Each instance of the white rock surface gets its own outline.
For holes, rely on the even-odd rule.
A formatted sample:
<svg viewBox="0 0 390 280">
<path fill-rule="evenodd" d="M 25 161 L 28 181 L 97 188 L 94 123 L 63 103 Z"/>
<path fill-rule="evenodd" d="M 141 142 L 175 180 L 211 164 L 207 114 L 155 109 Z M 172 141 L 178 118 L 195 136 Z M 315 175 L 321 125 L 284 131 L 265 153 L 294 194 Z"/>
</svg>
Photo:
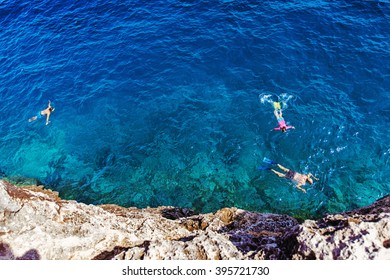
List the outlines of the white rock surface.
<svg viewBox="0 0 390 280">
<path fill-rule="evenodd" d="M 293 218 L 286 215 L 266 214 L 250 212 L 234 208 L 224 208 L 215 213 L 197 214 L 188 209 L 165 207 L 141 209 L 107 205 L 96 206 L 60 199 L 57 193 L 37 186 L 17 187 L 4 181 L 0 181 L 0 259 L 48 259 L 52 260 L 119 259 L 259 259 L 390 259 L 390 235 L 389 214 L 390 196 L 380 200 L 370 208 L 325 217 L 317 221 L 307 220 L 301 225 Z"/>
</svg>

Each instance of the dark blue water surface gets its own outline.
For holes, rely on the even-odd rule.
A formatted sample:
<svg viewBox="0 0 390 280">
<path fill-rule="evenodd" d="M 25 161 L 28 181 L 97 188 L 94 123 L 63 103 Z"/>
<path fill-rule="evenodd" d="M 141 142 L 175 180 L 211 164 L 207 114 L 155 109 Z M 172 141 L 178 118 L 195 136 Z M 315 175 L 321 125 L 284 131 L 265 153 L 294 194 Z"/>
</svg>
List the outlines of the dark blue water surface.
<svg viewBox="0 0 390 280">
<path fill-rule="evenodd" d="M 390 193 L 390 1 L 267 1 L 189 0 L 129 1 L 117 0 L 105 1 L 9 0 L 0 2 L 0 175 L 14 181 L 32 178 L 59 192 L 62 197 L 95 204 L 111 203 L 140 207 L 167 205 L 192 208 L 204 212 L 233 206 L 249 210 L 285 213 L 299 217 L 313 217 L 328 212 L 342 211 L 365 205 Z M 292 183 L 267 171 L 256 170 L 266 156 L 296 171 L 315 174 L 320 180 L 309 186 L 305 194 L 294 188 Z M 270 102 L 278 99 L 285 102 L 283 111 L 286 121 L 297 128 L 286 133 L 270 130 L 277 125 Z M 31 123 L 27 120 L 46 107 L 49 98 L 56 109 L 47 127 L 43 118 Z"/>
</svg>

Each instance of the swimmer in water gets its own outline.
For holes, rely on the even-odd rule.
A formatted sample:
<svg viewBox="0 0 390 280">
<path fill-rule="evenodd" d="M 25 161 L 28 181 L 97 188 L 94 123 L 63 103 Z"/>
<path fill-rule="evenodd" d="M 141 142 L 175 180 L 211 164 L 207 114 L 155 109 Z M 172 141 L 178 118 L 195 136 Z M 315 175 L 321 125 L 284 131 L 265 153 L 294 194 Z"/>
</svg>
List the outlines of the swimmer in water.
<svg viewBox="0 0 390 280">
<path fill-rule="evenodd" d="M 280 102 L 274 102 L 274 114 L 278 122 L 278 127 L 277 127 L 272 130 L 279 130 L 284 133 L 285 132 L 289 129 L 295 129 L 295 127 L 293 126 L 288 126 L 285 121 L 282 114 L 282 110 L 280 104 Z"/>
<path fill-rule="evenodd" d="M 276 170 L 272 168 L 261 166 L 258 167 L 259 170 L 269 170 L 271 171 L 279 177 L 288 179 L 294 182 L 295 183 L 295 187 L 302 191 L 302 192 L 306 193 L 306 190 L 301 187 L 307 183 L 312 184 L 313 184 L 313 179 L 318 180 L 320 180 L 310 173 L 306 174 L 301 174 L 285 167 L 267 158 L 264 158 L 263 162 L 270 164 L 276 165 L 285 173 Z"/>
<path fill-rule="evenodd" d="M 302 192 L 306 193 L 306 190 L 301 187 L 307 183 L 312 184 L 313 184 L 313 177 L 315 180 L 319 180 L 318 178 L 314 177 L 314 175 L 310 173 L 308 174 L 301 174 L 290 169 L 288 169 L 283 166 L 279 164 L 276 165 L 281 169 L 281 170 L 285 172 L 285 173 L 280 172 L 273 169 L 269 169 L 278 176 L 284 178 L 291 180 L 295 183 L 295 187 L 302 191 Z"/>
<path fill-rule="evenodd" d="M 56 109 L 51 106 L 51 102 L 49 99 L 48 103 L 48 107 L 47 108 L 43 110 L 38 112 L 36 116 L 34 116 L 27 121 L 31 122 L 36 121 L 38 119 L 43 118 L 41 117 L 46 116 L 46 125 L 48 125 L 50 123 L 49 119 L 52 112 Z"/>
</svg>

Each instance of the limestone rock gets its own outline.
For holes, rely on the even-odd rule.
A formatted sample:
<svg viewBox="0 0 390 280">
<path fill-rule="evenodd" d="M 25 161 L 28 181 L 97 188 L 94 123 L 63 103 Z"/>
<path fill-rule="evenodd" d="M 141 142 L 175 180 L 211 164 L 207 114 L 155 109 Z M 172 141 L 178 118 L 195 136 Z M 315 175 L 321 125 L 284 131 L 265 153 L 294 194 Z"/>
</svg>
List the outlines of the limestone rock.
<svg viewBox="0 0 390 280">
<path fill-rule="evenodd" d="M 361 260 L 368 259 L 390 259 L 390 251 L 389 247 L 390 237 L 390 196 L 387 196 L 367 207 L 333 215 L 328 215 L 318 221 L 306 220 L 300 227 L 300 231 L 297 236 L 298 246 L 297 250 L 293 257 L 295 259 L 357 259 Z"/>
<path fill-rule="evenodd" d="M 176 260 L 197 259 L 202 260 L 225 259 L 390 259 L 390 231 L 389 218 L 390 198 L 386 197 L 371 206 L 354 211 L 327 216 L 317 221 L 307 220 L 301 225 L 293 218 L 286 215 L 250 212 L 235 208 L 225 208 L 214 213 L 200 214 L 188 209 L 169 207 L 148 208 L 144 209 L 126 208 L 115 205 L 88 205 L 74 201 L 62 200 L 57 193 L 37 186 L 17 187 L 4 181 L 0 181 L 0 259 L 75 259 L 79 260 L 90 259 L 169 259 Z"/>
</svg>

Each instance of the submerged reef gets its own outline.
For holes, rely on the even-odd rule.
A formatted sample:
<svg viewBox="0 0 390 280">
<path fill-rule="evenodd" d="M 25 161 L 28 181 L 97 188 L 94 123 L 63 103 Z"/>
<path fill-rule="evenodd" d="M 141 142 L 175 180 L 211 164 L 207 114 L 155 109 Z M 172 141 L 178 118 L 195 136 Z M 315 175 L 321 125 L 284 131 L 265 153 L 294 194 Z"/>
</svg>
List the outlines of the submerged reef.
<svg viewBox="0 0 390 280">
<path fill-rule="evenodd" d="M 31 186 L 19 187 L 0 180 L 0 259 L 48 259 L 55 260 L 126 259 L 130 260 L 149 259 L 205 260 L 236 259 L 390 259 L 390 196 L 385 197 L 366 207 L 347 212 L 329 215 L 317 220 L 306 220 L 301 223 L 289 216 L 276 214 L 251 212 L 235 208 L 223 208 L 213 213 L 199 214 L 190 209 L 169 207 L 147 208 L 143 209 L 122 207 L 115 205 L 88 205 L 74 201 L 62 200 L 57 193 L 40 186 Z"/>
</svg>

